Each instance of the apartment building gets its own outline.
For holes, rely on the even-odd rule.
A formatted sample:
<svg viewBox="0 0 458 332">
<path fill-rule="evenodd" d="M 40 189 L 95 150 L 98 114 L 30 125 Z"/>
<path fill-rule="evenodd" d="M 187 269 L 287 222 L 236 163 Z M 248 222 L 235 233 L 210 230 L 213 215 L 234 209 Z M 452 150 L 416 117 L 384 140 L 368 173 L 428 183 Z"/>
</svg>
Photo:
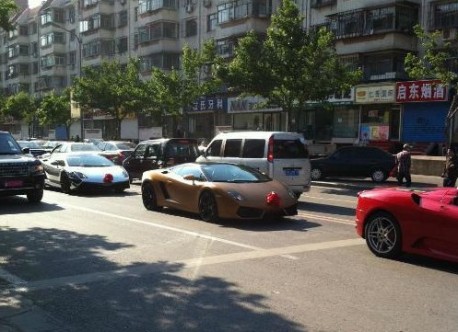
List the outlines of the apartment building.
<svg viewBox="0 0 458 332">
<path fill-rule="evenodd" d="M 449 105 L 448 98 L 403 101 L 398 98 L 398 90 L 420 84 L 424 88 L 431 86 L 431 82 L 411 82 L 402 68 L 406 53 L 418 51 L 418 45 L 411 28 L 419 22 L 426 30 L 442 29 L 445 37 L 450 39 L 456 33 L 458 1 L 397 0 L 297 0 L 296 2 L 304 17 L 304 27 L 311 30 L 325 25 L 335 33 L 337 52 L 347 64 L 363 69 L 364 81 L 350 92 L 330 97 L 331 111 L 314 102 L 304 105 L 305 110 L 294 119 L 288 119 L 281 109 L 254 109 L 252 105 L 258 102 L 258 98 L 238 98 L 222 92 L 213 96 L 203 96 L 185 112 L 180 128 L 187 136 L 211 138 L 219 129 L 247 130 L 251 129 L 288 130 L 291 122 L 310 139 L 323 143 L 354 144 L 364 132 L 375 142 L 444 142 L 444 121 Z M 238 39 L 251 29 L 264 34 L 270 22 L 270 16 L 280 4 L 281 0 L 47 0 L 38 8 L 25 9 L 16 19 L 17 29 L 1 37 L 0 44 L 0 86 L 7 94 L 23 90 L 38 97 L 52 90 L 59 91 L 69 85 L 74 77 L 79 75 L 83 66 L 98 65 L 102 60 L 115 59 L 125 63 L 129 57 L 140 57 L 142 65 L 142 75 L 147 78 L 153 65 L 165 70 L 178 66 L 180 53 L 186 43 L 198 49 L 209 37 L 216 39 L 219 55 L 231 58 Z M 121 138 L 142 138 L 142 130 L 163 125 L 164 135 L 174 136 L 171 122 L 158 123 L 141 115 L 139 118 L 126 120 L 122 127 Z M 109 116 L 97 110 L 84 113 L 83 128 L 88 129 L 101 129 L 105 137 L 110 137 L 114 125 Z M 82 125 L 76 121 L 70 134 L 76 135 Z"/>
</svg>

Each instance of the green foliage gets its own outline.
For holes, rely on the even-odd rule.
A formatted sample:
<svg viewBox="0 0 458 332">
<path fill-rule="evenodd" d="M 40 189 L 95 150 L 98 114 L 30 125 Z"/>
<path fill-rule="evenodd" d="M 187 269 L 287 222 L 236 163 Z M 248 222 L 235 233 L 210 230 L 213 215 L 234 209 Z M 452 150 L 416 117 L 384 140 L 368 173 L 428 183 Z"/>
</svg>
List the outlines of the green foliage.
<svg viewBox="0 0 458 332">
<path fill-rule="evenodd" d="M 235 50 L 235 57 L 228 65 L 221 65 L 218 71 L 218 75 L 227 82 L 233 91 L 241 93 L 259 95 L 267 99 L 267 104 L 279 106 L 290 113 L 302 109 L 306 101 L 324 101 L 333 93 L 349 89 L 359 81 L 362 75 L 360 70 L 353 71 L 346 68 L 339 60 L 334 47 L 334 39 L 332 33 L 323 28 L 317 31 L 307 32 L 302 28 L 303 17 L 301 17 L 298 9 L 293 0 L 284 0 L 278 11 L 272 17 L 272 21 L 264 41 L 253 32 L 249 32 L 245 37 L 240 40 Z"/>
<path fill-rule="evenodd" d="M 156 112 L 160 112 L 171 115 L 177 116 L 181 114 L 181 110 L 189 106 L 200 97 L 204 95 L 214 93 L 221 84 L 220 80 L 216 78 L 215 71 L 215 65 L 218 60 L 216 54 L 216 48 L 213 40 L 209 40 L 204 43 L 201 51 L 192 49 L 187 45 L 183 47 L 181 62 L 182 66 L 181 70 L 174 68 L 167 72 L 157 68 L 152 68 L 151 78 L 147 83 L 149 95 L 154 96 L 147 111 L 151 113 Z M 210 69 L 210 75 L 204 77 L 203 75 L 205 68 Z"/>
<path fill-rule="evenodd" d="M 82 77 L 76 79 L 73 85 L 73 97 L 76 102 L 80 103 L 81 107 L 87 109 L 98 108 L 110 114 L 116 119 L 118 127 L 118 136 L 120 132 L 121 122 L 128 114 L 140 112 L 143 108 L 147 107 L 150 100 L 145 84 L 140 78 L 140 68 L 138 59 L 129 59 L 127 66 L 123 66 L 119 61 L 105 61 L 98 67 L 84 67 Z"/>
<path fill-rule="evenodd" d="M 23 119 L 29 122 L 33 119 L 36 109 L 35 100 L 28 94 L 24 92 L 20 92 L 8 97 L 2 109 L 3 116 L 10 116 L 17 120 L 21 120 Z"/>
<path fill-rule="evenodd" d="M 413 53 L 408 53 L 404 61 L 405 69 L 408 75 L 413 79 L 438 79 L 446 83 L 456 82 L 457 74 L 449 69 L 448 62 L 450 58 L 454 57 L 450 42 L 441 42 L 441 34 L 438 30 L 431 33 L 425 32 L 420 25 L 415 25 L 414 31 L 424 52 L 423 55 L 419 56 Z"/>
<path fill-rule="evenodd" d="M 13 27 L 10 22 L 10 18 L 11 16 L 18 8 L 14 0 L 1 0 L 0 3 L 0 28 L 4 29 L 4 30 L 8 31 L 13 29 Z"/>
<path fill-rule="evenodd" d="M 68 128 L 70 126 L 72 121 L 70 111 L 70 99 L 68 91 L 61 95 L 56 95 L 53 91 L 51 93 L 43 97 L 39 105 L 36 115 L 41 126 L 42 125 L 46 125 L 53 126 L 64 125 Z"/>
</svg>

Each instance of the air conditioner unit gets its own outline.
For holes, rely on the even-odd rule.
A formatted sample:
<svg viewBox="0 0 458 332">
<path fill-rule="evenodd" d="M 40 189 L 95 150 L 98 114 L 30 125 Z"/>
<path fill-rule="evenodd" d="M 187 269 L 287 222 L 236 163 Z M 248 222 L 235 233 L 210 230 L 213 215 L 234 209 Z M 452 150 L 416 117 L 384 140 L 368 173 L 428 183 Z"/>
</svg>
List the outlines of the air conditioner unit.
<svg viewBox="0 0 458 332">
<path fill-rule="evenodd" d="M 186 12 L 189 13 L 193 13 L 191 12 L 195 9 L 194 8 L 192 4 L 187 4 L 185 8 L 186 8 Z"/>
<path fill-rule="evenodd" d="M 203 0 L 203 6 L 206 7 L 210 7 L 211 5 L 211 0 Z"/>
</svg>

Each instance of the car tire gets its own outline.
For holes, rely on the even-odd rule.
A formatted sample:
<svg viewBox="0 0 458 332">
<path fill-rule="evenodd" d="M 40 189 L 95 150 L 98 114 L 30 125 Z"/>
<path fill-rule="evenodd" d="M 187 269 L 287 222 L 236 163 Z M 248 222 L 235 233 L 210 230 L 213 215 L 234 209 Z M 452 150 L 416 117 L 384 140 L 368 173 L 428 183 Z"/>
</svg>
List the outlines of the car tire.
<svg viewBox="0 0 458 332">
<path fill-rule="evenodd" d="M 60 184 L 62 192 L 66 194 L 70 194 L 71 190 L 71 185 L 70 180 L 67 174 L 65 172 L 61 174 Z"/>
<path fill-rule="evenodd" d="M 147 210 L 154 211 L 159 211 L 163 208 L 157 204 L 157 197 L 152 183 L 143 183 L 141 188 L 142 194 L 142 201 L 144 206 Z"/>
<path fill-rule="evenodd" d="M 27 194 L 27 198 L 30 203 L 40 203 L 43 197 L 43 192 L 44 192 L 43 188 L 39 189 L 36 189 L 31 192 Z"/>
<path fill-rule="evenodd" d="M 388 176 L 386 172 L 380 169 L 376 169 L 372 171 L 371 176 L 372 181 L 376 183 L 380 183 L 385 182 Z"/>
<path fill-rule="evenodd" d="M 369 218 L 365 226 L 365 233 L 364 233 L 367 244 L 372 253 L 379 257 L 388 258 L 396 258 L 401 254 L 402 248 L 402 236 L 399 224 L 395 217 L 388 213 L 384 212 L 377 212 Z"/>
<path fill-rule="evenodd" d="M 311 169 L 311 178 L 313 181 L 317 181 L 318 180 L 323 179 L 323 173 L 321 169 L 316 167 Z"/>
<path fill-rule="evenodd" d="M 200 218 L 204 221 L 209 222 L 217 222 L 219 218 L 218 217 L 217 205 L 216 200 L 213 194 L 209 191 L 204 191 L 199 198 L 199 207 L 198 205 Z"/>
</svg>

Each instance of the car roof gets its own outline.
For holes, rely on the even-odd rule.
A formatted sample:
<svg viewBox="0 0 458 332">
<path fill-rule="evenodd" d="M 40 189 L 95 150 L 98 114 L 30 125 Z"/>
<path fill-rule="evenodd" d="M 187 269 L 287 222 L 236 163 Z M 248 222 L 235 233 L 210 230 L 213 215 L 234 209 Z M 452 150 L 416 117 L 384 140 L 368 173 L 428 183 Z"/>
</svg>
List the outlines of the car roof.
<svg viewBox="0 0 458 332">
<path fill-rule="evenodd" d="M 195 142 L 197 145 L 197 139 L 193 138 L 160 138 L 156 139 L 146 140 L 140 142 L 139 144 L 144 144 L 157 143 L 161 143 L 171 141 L 189 141 L 193 143 Z"/>
<path fill-rule="evenodd" d="M 264 139 L 269 138 L 273 135 L 278 136 L 283 136 L 286 138 L 295 138 L 299 139 L 304 137 L 301 133 L 282 131 L 232 131 L 230 132 L 226 132 L 220 133 L 214 137 L 217 138 L 260 138 Z"/>
</svg>

